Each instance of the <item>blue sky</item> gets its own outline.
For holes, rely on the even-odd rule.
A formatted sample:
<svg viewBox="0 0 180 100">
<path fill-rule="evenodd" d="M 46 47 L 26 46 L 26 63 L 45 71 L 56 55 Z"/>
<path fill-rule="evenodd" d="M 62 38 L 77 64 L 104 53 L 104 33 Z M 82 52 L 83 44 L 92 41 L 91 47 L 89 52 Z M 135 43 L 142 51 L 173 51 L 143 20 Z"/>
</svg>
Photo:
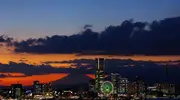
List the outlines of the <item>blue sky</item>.
<svg viewBox="0 0 180 100">
<path fill-rule="evenodd" d="M 136 21 L 148 21 L 157 20 L 169 17 L 175 17 L 180 15 L 180 0 L 0 0 L 0 34 L 5 34 L 17 38 L 22 39 L 32 37 L 40 37 L 49 36 L 57 34 L 60 35 L 69 35 L 80 32 L 85 24 L 92 24 L 95 31 L 99 31 L 104 30 L 105 26 L 114 25 L 118 25 L 124 20 L 132 18 Z"/>
</svg>

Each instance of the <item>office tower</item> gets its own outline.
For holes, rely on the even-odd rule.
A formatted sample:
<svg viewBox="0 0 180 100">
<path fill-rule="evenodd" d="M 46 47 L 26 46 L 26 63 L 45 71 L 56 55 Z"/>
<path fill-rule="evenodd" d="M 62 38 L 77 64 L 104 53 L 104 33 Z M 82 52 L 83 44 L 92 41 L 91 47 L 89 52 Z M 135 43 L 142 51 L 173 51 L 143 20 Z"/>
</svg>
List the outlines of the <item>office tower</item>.
<svg viewBox="0 0 180 100">
<path fill-rule="evenodd" d="M 174 84 L 164 83 L 165 84 L 161 84 L 161 89 L 164 94 L 166 94 L 170 95 L 175 93 L 175 85 Z"/>
<path fill-rule="evenodd" d="M 41 85 L 39 81 L 34 81 L 33 86 L 34 90 L 34 94 L 42 94 L 42 83 Z"/>
<path fill-rule="evenodd" d="M 127 78 L 124 78 L 120 77 L 119 80 L 118 85 L 119 83 L 118 93 L 119 93 L 123 94 L 128 92 L 128 84 L 129 82 Z"/>
<path fill-rule="evenodd" d="M 98 58 L 94 59 L 96 60 L 96 69 L 95 82 L 95 90 L 96 92 L 100 92 L 100 88 L 104 80 L 104 69 L 105 63 L 104 58 Z"/>
<path fill-rule="evenodd" d="M 136 76 L 136 78 L 135 87 L 134 87 L 136 92 L 137 93 L 135 93 L 137 97 L 141 96 L 139 95 L 145 93 L 145 86 L 144 82 L 140 77 Z"/>
<path fill-rule="evenodd" d="M 170 95 L 175 94 L 176 90 L 175 85 L 174 84 L 170 84 L 169 87 L 169 93 Z"/>
<path fill-rule="evenodd" d="M 89 86 L 88 97 L 90 98 L 94 98 L 98 95 L 97 94 L 95 91 L 95 81 L 96 80 L 92 79 L 90 80 L 89 81 Z"/>
<path fill-rule="evenodd" d="M 93 79 L 89 80 L 89 90 L 90 92 L 94 92 L 95 88 L 95 81 L 96 80 Z"/>
<path fill-rule="evenodd" d="M 11 87 L 11 94 L 12 98 L 16 99 L 20 99 L 22 95 L 22 89 L 23 91 L 22 84 L 12 84 Z"/>
<path fill-rule="evenodd" d="M 51 94 L 52 90 L 51 85 L 51 83 L 45 83 L 47 84 L 42 84 L 42 92 L 44 95 Z"/>
<path fill-rule="evenodd" d="M 117 94 L 118 92 L 119 86 L 118 81 L 119 83 L 119 74 L 117 73 L 111 73 L 111 81 L 113 85 L 113 94 Z"/>
<path fill-rule="evenodd" d="M 135 85 L 136 87 L 136 82 L 129 82 L 128 85 L 127 91 L 128 90 L 127 94 L 130 95 L 134 95 L 136 92 L 135 88 L 136 90 Z"/>
<path fill-rule="evenodd" d="M 168 64 L 166 64 L 165 67 L 165 82 L 168 83 L 169 79 L 169 75 Z"/>
</svg>

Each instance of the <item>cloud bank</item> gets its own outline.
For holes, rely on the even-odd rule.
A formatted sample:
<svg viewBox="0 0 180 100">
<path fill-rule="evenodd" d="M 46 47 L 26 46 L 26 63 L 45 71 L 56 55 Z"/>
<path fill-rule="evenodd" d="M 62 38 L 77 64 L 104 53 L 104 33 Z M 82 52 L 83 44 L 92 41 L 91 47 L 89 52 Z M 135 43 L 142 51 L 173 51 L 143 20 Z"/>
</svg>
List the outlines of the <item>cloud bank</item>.
<svg viewBox="0 0 180 100">
<path fill-rule="evenodd" d="M 24 40 L 20 42 L 15 42 L 14 44 L 15 48 L 15 52 L 41 53 L 77 53 L 84 54 L 82 53 L 105 54 L 114 54 L 131 55 L 135 54 L 154 55 L 167 55 L 180 54 L 180 17 L 175 17 L 177 18 L 168 18 L 163 20 L 157 21 L 153 21 L 152 23 L 142 22 L 133 22 L 133 20 L 126 20 L 121 23 L 121 25 L 115 26 L 110 26 L 101 32 L 94 32 L 92 29 L 88 28 L 92 26 L 87 25 L 85 26 L 86 28 L 82 33 L 69 36 L 61 36 L 55 35 L 51 37 L 32 39 Z"/>
<path fill-rule="evenodd" d="M 151 55 L 179 55 L 180 53 L 180 17 L 175 17 L 177 18 L 168 18 L 163 20 L 157 21 L 153 21 L 152 23 L 142 22 L 134 22 L 132 19 L 123 21 L 120 25 L 116 26 L 110 26 L 101 32 L 95 32 L 91 29 L 93 25 L 88 25 L 88 24 L 84 26 L 84 31 L 78 34 L 76 34 L 69 36 L 63 36 L 55 35 L 50 37 L 48 36 L 44 38 L 38 38 L 36 39 L 32 38 L 25 40 L 18 42 L 20 41 L 13 41 L 13 38 L 11 38 L 4 36 L 0 36 L 0 42 L 4 42 L 8 43 L 8 45 L 15 47 L 14 51 L 20 53 L 24 52 L 31 53 L 57 53 L 61 54 L 66 53 L 92 54 L 107 54 L 132 55 L 136 54 Z"/>
</svg>

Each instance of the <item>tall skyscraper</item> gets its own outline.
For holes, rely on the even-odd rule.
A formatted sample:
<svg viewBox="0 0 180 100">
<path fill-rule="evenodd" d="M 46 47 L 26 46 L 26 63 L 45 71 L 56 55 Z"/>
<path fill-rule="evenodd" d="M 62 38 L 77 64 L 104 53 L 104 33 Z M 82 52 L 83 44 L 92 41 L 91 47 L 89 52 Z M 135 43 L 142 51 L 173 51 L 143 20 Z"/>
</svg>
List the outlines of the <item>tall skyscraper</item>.
<svg viewBox="0 0 180 100">
<path fill-rule="evenodd" d="M 135 94 L 138 98 L 140 95 L 141 94 L 145 93 L 145 88 L 146 90 L 145 85 L 144 81 L 140 78 L 140 77 L 136 76 L 135 89 L 136 93 Z"/>
<path fill-rule="evenodd" d="M 95 59 L 96 61 L 96 69 L 95 82 L 95 90 L 96 92 L 100 92 L 100 90 L 101 86 L 104 81 L 104 70 L 105 62 L 104 58 L 97 58 Z"/>
<path fill-rule="evenodd" d="M 42 94 L 42 83 L 41 85 L 39 81 L 34 81 L 33 85 L 34 89 L 34 94 Z"/>
<path fill-rule="evenodd" d="M 91 80 L 89 80 L 89 91 L 94 92 L 94 87 L 95 89 L 94 85 L 95 87 L 95 80 L 93 79 Z"/>
<path fill-rule="evenodd" d="M 44 95 L 49 94 L 51 94 L 52 90 L 51 85 L 51 83 L 45 83 L 47 84 L 42 84 L 42 92 Z"/>
<path fill-rule="evenodd" d="M 118 85 L 119 79 L 119 74 L 117 73 L 111 73 L 111 81 L 113 85 L 113 94 L 117 94 L 119 86 L 118 87 L 119 83 Z"/>
<path fill-rule="evenodd" d="M 13 99 L 20 99 L 22 95 L 22 89 L 23 91 L 22 84 L 12 84 L 11 87 L 11 94 Z"/>
<path fill-rule="evenodd" d="M 165 81 L 167 84 L 169 80 L 168 79 L 168 73 L 169 75 L 168 70 L 168 64 L 166 64 L 165 67 Z"/>
<path fill-rule="evenodd" d="M 127 78 L 123 78 L 121 77 L 120 76 L 119 80 L 118 84 L 119 82 L 118 93 L 123 94 L 128 92 L 128 84 L 129 82 Z"/>
</svg>

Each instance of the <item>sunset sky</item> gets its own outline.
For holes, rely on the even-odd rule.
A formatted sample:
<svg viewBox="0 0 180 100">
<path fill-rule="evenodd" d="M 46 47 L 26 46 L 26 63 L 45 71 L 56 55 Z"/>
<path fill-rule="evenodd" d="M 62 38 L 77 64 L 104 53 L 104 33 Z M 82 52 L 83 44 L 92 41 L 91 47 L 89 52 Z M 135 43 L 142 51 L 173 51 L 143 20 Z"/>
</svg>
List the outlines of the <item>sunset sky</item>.
<svg viewBox="0 0 180 100">
<path fill-rule="evenodd" d="M 154 21 L 164 20 L 166 18 L 172 18 L 180 16 L 180 0 L 134 0 L 132 1 L 122 0 L 54 0 L 0 0 L 0 64 L 9 64 L 10 61 L 17 63 L 21 63 L 30 64 L 36 66 L 42 65 L 48 62 L 53 62 L 47 64 L 55 68 L 76 68 L 77 66 L 72 63 L 52 63 L 55 62 L 60 62 L 78 59 L 94 59 L 98 57 L 102 57 L 108 59 L 131 59 L 135 61 L 151 61 L 155 62 L 160 61 L 175 61 L 180 60 L 179 44 L 178 37 L 180 37 L 178 28 L 173 29 L 173 25 L 178 26 L 180 21 L 173 21 L 168 24 L 164 24 L 171 28 L 164 27 L 170 30 L 162 31 L 150 29 L 152 25 L 145 25 L 144 21 L 150 24 Z M 25 75 L 24 73 L 12 72 L 1 72 L 0 68 L 0 75 L 4 75 L 0 79 L 0 85 L 9 86 L 10 84 L 19 82 L 25 85 L 31 85 L 34 80 L 39 80 L 42 82 L 51 82 L 67 76 L 70 73 L 45 73 L 42 75 Z M 117 32 L 115 28 L 119 28 L 119 32 L 124 34 L 117 36 L 118 38 L 108 35 L 99 40 L 98 42 L 93 38 L 88 38 L 95 35 L 87 35 L 90 34 L 106 34 L 102 32 L 106 29 L 105 28 L 112 25 L 119 26 L 108 30 L 109 33 Z M 153 34 L 151 39 L 146 38 L 150 36 L 141 35 L 136 37 L 135 22 L 142 22 L 144 34 L 151 33 L 157 33 L 160 35 Z M 127 31 L 122 30 L 124 27 L 122 23 L 124 22 L 126 28 L 126 23 L 123 21 L 133 19 L 134 22 L 129 21 L 129 23 L 133 24 L 134 29 L 127 25 Z M 99 51 L 101 50 L 106 53 L 91 54 L 89 51 Z M 86 31 L 85 25 L 90 25 L 87 27 L 94 31 Z M 81 32 L 86 34 L 78 36 L 73 34 L 81 34 Z M 76 39 L 84 41 L 83 43 L 81 41 L 76 43 Z M 142 41 L 146 41 L 142 45 L 138 45 Z M 167 32 L 172 32 L 170 36 L 165 33 Z M 118 41 L 114 41 L 110 38 L 116 38 Z M 127 39 L 125 33 L 130 34 Z M 161 45 L 156 43 L 162 43 L 162 48 L 158 46 Z M 139 42 L 132 44 L 134 40 Z M 84 51 L 88 51 L 88 53 L 83 54 Z M 103 47 L 98 47 L 100 43 Z M 139 37 L 143 37 L 143 39 L 139 39 Z M 97 43 L 97 47 L 93 45 Z M 91 74 L 87 76 L 93 77 Z M 84 40 L 89 40 L 88 43 Z M 62 37 L 64 36 L 71 36 L 69 37 Z M 128 31 L 132 29 L 132 32 Z M 153 30 L 150 33 L 149 30 Z M 141 26 L 136 26 L 140 28 Z M 168 38 L 163 38 L 164 36 Z M 106 44 L 109 40 L 110 42 Z M 152 43 L 148 41 L 153 41 Z M 112 43 L 113 45 L 108 45 Z"/>
</svg>

